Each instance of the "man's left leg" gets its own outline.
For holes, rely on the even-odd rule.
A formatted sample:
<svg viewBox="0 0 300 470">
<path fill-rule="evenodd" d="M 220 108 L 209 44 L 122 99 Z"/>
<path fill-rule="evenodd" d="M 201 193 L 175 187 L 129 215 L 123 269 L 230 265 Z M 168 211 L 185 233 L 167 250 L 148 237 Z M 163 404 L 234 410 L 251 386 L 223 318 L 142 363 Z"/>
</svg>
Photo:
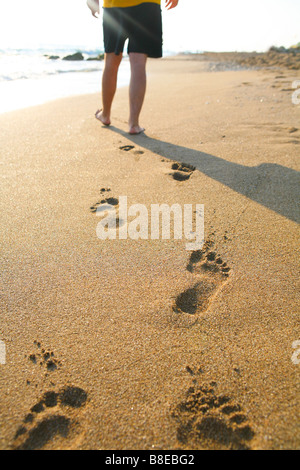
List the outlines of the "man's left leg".
<svg viewBox="0 0 300 470">
<path fill-rule="evenodd" d="M 141 127 L 139 123 L 139 118 L 142 107 L 144 100 L 146 89 L 146 67 L 147 55 L 145 54 L 131 52 L 129 55 L 131 70 L 131 77 L 129 89 L 129 103 L 130 107 L 129 126 L 129 134 L 138 134 L 144 131 L 144 128 Z"/>
</svg>

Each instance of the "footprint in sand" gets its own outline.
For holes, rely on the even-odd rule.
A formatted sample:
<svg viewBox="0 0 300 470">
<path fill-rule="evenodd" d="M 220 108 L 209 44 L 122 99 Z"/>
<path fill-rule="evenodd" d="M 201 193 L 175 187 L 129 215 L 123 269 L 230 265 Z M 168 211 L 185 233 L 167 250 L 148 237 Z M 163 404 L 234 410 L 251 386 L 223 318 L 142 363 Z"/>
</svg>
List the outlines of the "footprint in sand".
<svg viewBox="0 0 300 470">
<path fill-rule="evenodd" d="M 299 129 L 294 127 L 290 127 L 288 130 L 288 133 L 291 134 L 295 133 L 299 131 Z"/>
<path fill-rule="evenodd" d="M 125 146 L 120 146 L 119 149 L 123 151 L 129 151 L 135 148 L 133 145 L 123 145 Z"/>
<path fill-rule="evenodd" d="M 172 164 L 172 170 L 176 170 L 174 172 L 170 174 L 173 178 L 174 180 L 179 181 L 184 181 L 188 180 L 196 168 L 189 164 L 176 162 Z"/>
<path fill-rule="evenodd" d="M 177 440 L 180 448 L 206 449 L 227 450 L 225 449 L 238 450 L 250 450 L 250 443 L 254 436 L 254 433 L 247 417 L 240 405 L 227 395 L 219 394 L 215 392 L 216 383 L 212 381 L 209 385 L 204 384 L 200 385 L 194 379 L 194 385 L 187 391 L 185 399 L 171 410 L 171 414 L 177 423 Z"/>
<path fill-rule="evenodd" d="M 187 269 L 190 272 L 195 276 L 195 283 L 185 291 L 179 294 L 176 298 L 173 307 L 173 311 L 178 314 L 183 314 L 196 315 L 204 312 L 207 310 L 211 300 L 227 280 L 230 274 L 230 269 L 227 264 L 213 249 L 213 242 L 206 242 L 201 250 L 192 252 Z"/>
<path fill-rule="evenodd" d="M 118 199 L 114 197 L 106 197 L 96 202 L 92 207 L 91 205 L 90 210 L 92 213 L 101 212 L 105 210 L 106 210 L 104 206 L 112 206 L 117 207 L 119 203 Z M 100 194 L 102 197 L 105 192 L 111 191 L 111 189 L 109 188 L 103 188 L 100 190 Z"/>
<path fill-rule="evenodd" d="M 121 218 L 120 218 L 118 214 L 119 208 L 119 200 L 114 197 L 108 197 L 97 202 L 89 208 L 92 213 L 96 213 L 96 215 L 104 214 L 106 212 L 108 213 L 103 220 L 99 221 L 100 224 L 103 224 L 107 231 L 112 230 L 114 231 L 124 226 L 126 222 Z M 111 191 L 108 189 L 104 191 Z"/>
<path fill-rule="evenodd" d="M 135 161 L 139 161 L 142 154 L 143 156 L 144 152 L 145 151 L 139 150 L 134 150 L 133 153 L 135 156 Z M 128 152 L 136 148 L 132 145 L 124 145 L 119 147 L 120 150 Z"/>
<path fill-rule="evenodd" d="M 275 123 L 265 123 L 258 126 L 250 124 L 245 127 L 252 129 L 251 130 L 257 131 L 263 135 L 267 136 L 268 138 L 267 142 L 271 144 L 300 144 L 300 129 L 294 126 L 288 127 L 282 124 L 273 125 Z"/>
<path fill-rule="evenodd" d="M 45 368 L 47 372 L 52 372 L 56 370 L 61 366 L 61 362 L 56 358 L 54 352 L 50 350 L 45 349 L 42 344 L 38 341 L 34 341 L 34 344 L 36 348 L 36 352 L 32 353 L 28 356 L 28 360 L 33 364 L 38 364 L 42 367 Z"/>
<path fill-rule="evenodd" d="M 57 392 L 53 391 L 47 391 L 37 403 L 31 408 L 29 413 L 25 417 L 22 424 L 18 429 L 14 437 L 14 450 L 34 450 L 41 449 L 57 436 L 65 439 L 67 438 L 71 439 L 78 438 L 78 412 L 75 411 L 83 408 L 86 404 L 88 396 L 86 392 L 80 388 L 72 386 L 67 386 Z"/>
<path fill-rule="evenodd" d="M 282 88 L 281 90 L 282 92 L 286 92 L 293 93 L 295 90 L 294 89 L 289 87 L 290 88 Z"/>
<path fill-rule="evenodd" d="M 127 151 L 127 152 L 134 149 L 136 147 L 132 145 L 123 145 L 125 146 L 120 146 L 119 149 L 123 151 Z M 144 151 L 139 150 L 135 150 L 133 153 L 136 155 L 140 155 L 144 154 Z"/>
</svg>

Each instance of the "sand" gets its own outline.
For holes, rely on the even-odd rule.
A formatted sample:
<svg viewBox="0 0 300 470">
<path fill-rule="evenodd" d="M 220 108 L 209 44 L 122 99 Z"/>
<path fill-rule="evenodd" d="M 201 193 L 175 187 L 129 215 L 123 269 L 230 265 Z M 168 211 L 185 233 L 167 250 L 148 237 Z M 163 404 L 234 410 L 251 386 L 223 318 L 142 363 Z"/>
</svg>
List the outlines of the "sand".
<svg viewBox="0 0 300 470">
<path fill-rule="evenodd" d="M 221 65 L 213 72 L 209 63 L 190 56 L 148 62 L 148 89 L 141 122 L 146 129 L 145 135 L 127 135 L 128 91 L 125 87 L 117 92 L 110 128 L 104 128 L 93 116 L 101 101 L 98 95 L 73 97 L 0 116 L 1 174 L 1 310 L 0 339 L 6 346 L 6 364 L 0 364 L 0 449 L 145 449 L 152 450 L 197 449 L 299 449 L 299 368 L 296 343 L 299 339 L 298 259 L 300 106 L 292 103 L 292 83 L 300 77 L 288 68 L 229 70 Z M 120 201 L 120 196 L 128 197 L 128 205 L 139 203 L 149 208 L 151 204 L 205 204 L 205 244 L 201 250 L 186 251 L 186 239 L 154 240 L 98 240 L 96 230 L 99 219 L 96 210 L 109 197 Z"/>
</svg>

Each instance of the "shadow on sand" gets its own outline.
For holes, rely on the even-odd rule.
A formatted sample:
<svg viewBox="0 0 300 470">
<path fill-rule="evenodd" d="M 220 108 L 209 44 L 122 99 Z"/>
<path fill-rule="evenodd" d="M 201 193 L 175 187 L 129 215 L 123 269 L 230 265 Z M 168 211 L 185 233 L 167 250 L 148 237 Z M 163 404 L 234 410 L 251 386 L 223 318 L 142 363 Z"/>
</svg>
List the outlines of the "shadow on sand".
<svg viewBox="0 0 300 470">
<path fill-rule="evenodd" d="M 283 216 L 292 221 L 300 223 L 299 200 L 300 173 L 292 169 L 279 165 L 271 163 L 260 164 L 254 167 L 250 167 L 224 160 L 224 159 L 206 153 L 148 137 L 146 134 L 132 136 L 116 127 L 110 126 L 108 130 L 115 132 L 130 140 L 135 144 L 168 159 L 185 163 L 195 166 L 199 171 L 211 178 L 230 188 L 236 192 Z M 175 159 L 174 155 L 181 157 Z"/>
</svg>

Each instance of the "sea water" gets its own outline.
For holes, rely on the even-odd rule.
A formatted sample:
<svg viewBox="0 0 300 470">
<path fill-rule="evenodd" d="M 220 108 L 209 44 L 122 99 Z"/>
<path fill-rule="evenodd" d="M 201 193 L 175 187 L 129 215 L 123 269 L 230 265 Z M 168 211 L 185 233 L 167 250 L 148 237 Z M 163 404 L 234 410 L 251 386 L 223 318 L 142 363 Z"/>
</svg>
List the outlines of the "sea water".
<svg viewBox="0 0 300 470">
<path fill-rule="evenodd" d="M 14 49 L 0 50 L 0 113 L 16 110 L 40 104 L 67 96 L 101 92 L 101 78 L 103 67 L 103 61 L 87 60 L 89 58 L 95 57 L 102 51 L 96 50 L 79 51 L 83 54 L 84 60 L 78 61 L 62 60 L 65 56 L 77 52 L 77 50 L 43 48 L 45 49 Z M 118 87 L 125 86 L 129 83 L 130 75 L 130 69 L 128 57 L 124 57 L 119 70 L 118 79 Z M 50 55 L 60 57 L 57 59 L 49 59 Z"/>
</svg>

